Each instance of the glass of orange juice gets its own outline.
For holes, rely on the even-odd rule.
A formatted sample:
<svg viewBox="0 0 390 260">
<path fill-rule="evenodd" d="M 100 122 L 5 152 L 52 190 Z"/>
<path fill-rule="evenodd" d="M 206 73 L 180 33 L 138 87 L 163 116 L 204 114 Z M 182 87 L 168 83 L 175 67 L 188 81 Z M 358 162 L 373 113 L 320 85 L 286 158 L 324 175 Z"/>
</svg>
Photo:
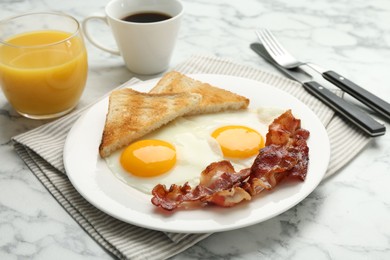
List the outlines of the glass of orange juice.
<svg viewBox="0 0 390 260">
<path fill-rule="evenodd" d="M 0 21 L 0 84 L 4 94 L 11 105 L 18 113 L 26 117 L 36 119 L 47 119 L 61 116 L 72 110 L 77 104 L 83 92 L 86 83 L 88 68 L 87 55 L 79 22 L 71 16 L 60 13 L 40 12 L 42 13 L 30 13 L 17 16 Z"/>
</svg>

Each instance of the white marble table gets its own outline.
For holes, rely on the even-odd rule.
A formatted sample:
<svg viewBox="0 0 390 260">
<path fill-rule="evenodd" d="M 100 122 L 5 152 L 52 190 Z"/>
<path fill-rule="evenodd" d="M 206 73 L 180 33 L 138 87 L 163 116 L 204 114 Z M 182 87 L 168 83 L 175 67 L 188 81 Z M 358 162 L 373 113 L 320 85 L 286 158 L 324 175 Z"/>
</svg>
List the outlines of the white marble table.
<svg viewBox="0 0 390 260">
<path fill-rule="evenodd" d="M 194 54 L 204 53 L 232 59 L 239 63 L 279 73 L 256 56 L 247 46 L 256 39 L 254 32 L 255 28 L 266 27 L 273 30 L 290 51 L 303 59 L 314 61 L 347 76 L 386 100 L 390 102 L 390 2 L 385 0 L 327 1 L 250 0 L 236 1 L 184 0 L 186 12 L 177 46 L 171 63 L 172 67 Z M 390 133 L 371 142 L 358 157 L 335 175 L 325 181 L 306 199 L 294 208 L 275 218 L 253 226 L 233 231 L 215 234 L 173 258 L 176 259 L 390 259 Z M 27 168 L 14 151 L 9 138 L 45 123 L 21 118 L 12 110 L 2 94 L 0 96 L 0 259 L 111 259 L 109 255 L 94 242 L 61 207 Z M 81 100 L 80 107 L 92 102 L 103 94 L 134 76 L 124 66 L 121 58 L 106 54 L 88 44 L 90 70 L 86 89 Z M 107 1 L 102 0 L 64 1 L 46 0 L 26 1 L 0 0 L 0 18 L 34 10 L 56 10 L 68 13 L 80 20 L 91 13 L 102 10 Z M 101 26 L 94 29 L 102 35 L 108 32 Z"/>
</svg>

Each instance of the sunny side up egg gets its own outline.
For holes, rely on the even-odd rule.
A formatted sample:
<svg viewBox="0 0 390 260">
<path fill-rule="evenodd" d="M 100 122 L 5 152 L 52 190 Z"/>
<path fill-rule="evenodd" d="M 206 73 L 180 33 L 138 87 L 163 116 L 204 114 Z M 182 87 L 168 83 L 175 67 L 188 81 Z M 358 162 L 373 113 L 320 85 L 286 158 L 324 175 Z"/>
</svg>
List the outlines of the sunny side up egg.
<svg viewBox="0 0 390 260">
<path fill-rule="evenodd" d="M 147 194 L 151 194 L 152 189 L 158 184 L 163 184 L 168 187 L 172 184 L 182 185 L 186 182 L 195 187 L 199 182 L 200 173 L 211 163 L 227 159 L 231 161 L 236 170 L 251 166 L 258 152 L 264 145 L 264 138 L 272 119 L 282 113 L 281 109 L 248 109 L 248 110 L 182 117 L 145 136 L 140 140 L 106 158 L 107 165 L 117 178 L 134 188 Z"/>
</svg>

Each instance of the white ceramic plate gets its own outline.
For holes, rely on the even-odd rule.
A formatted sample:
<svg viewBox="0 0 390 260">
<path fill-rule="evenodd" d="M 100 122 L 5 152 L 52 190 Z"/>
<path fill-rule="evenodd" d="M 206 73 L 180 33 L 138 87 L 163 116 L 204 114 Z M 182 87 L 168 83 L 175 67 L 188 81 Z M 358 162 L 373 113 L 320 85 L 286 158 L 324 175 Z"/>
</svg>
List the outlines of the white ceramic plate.
<svg viewBox="0 0 390 260">
<path fill-rule="evenodd" d="M 222 208 L 210 206 L 198 209 L 188 210 L 178 210 L 170 213 L 159 210 L 150 202 L 151 197 L 134 189 L 118 179 L 108 168 L 105 161 L 99 157 L 98 150 L 104 125 L 108 102 L 108 98 L 97 103 L 78 120 L 70 131 L 65 144 L 64 155 L 65 168 L 71 182 L 81 195 L 92 204 L 101 210 L 114 217 L 128 223 L 147 228 L 163 231 L 196 233 L 215 232 L 235 229 L 255 224 L 266 220 L 278 215 L 296 205 L 311 193 L 321 181 L 328 165 L 330 154 L 329 140 L 325 129 L 317 117 L 308 107 L 292 96 L 271 86 L 247 79 L 222 75 L 197 74 L 190 77 L 219 86 L 250 98 L 250 107 L 277 107 L 285 109 L 292 109 L 293 115 L 302 120 L 302 126 L 310 131 L 311 136 L 308 141 L 310 152 L 310 161 L 306 180 L 304 182 L 282 183 L 271 192 L 267 192 L 254 198 L 249 202 L 243 203 L 231 208 Z M 131 88 L 137 90 L 147 92 L 154 86 L 158 79 L 140 83 Z"/>
</svg>

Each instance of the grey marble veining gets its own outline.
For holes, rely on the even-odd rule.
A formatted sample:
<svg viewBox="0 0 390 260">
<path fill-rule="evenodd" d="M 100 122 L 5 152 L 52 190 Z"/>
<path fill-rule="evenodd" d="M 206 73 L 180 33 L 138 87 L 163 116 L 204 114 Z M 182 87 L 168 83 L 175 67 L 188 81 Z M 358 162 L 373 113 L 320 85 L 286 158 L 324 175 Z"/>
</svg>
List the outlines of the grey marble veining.
<svg viewBox="0 0 390 260">
<path fill-rule="evenodd" d="M 249 44 L 256 40 L 254 29 L 265 27 L 273 31 L 289 51 L 302 60 L 312 61 L 341 73 L 390 102 L 390 2 L 386 0 L 329 1 L 321 0 L 262 0 L 224 1 L 184 0 L 185 14 L 177 45 L 171 63 L 172 68 L 194 54 L 205 53 L 231 59 L 242 64 L 278 73 L 275 69 L 256 56 L 249 48 Z M 178 255 L 173 259 L 390 259 L 390 144 L 390 134 L 387 134 L 372 141 L 358 157 L 335 175 L 321 183 L 318 188 L 296 207 L 276 217 L 256 225 L 232 231 L 215 234 Z M 109 255 L 96 244 L 59 205 L 33 175 L 16 154 L 10 141 L 10 137 L 41 125 L 46 121 L 34 121 L 18 117 L 0 93 L 0 259 L 112 259 Z M 120 57 L 113 56 L 96 49 L 87 42 L 90 69 L 86 88 L 79 106 L 84 106 L 135 75 L 126 69 Z M 68 1 L 41 0 L 31 1 L 23 0 L 15 1 L 0 0 L 0 19 L 27 11 L 55 10 L 68 13 L 80 20 L 93 12 L 102 12 L 107 1 L 100 0 Z M 103 25 L 93 29 L 100 35 L 106 35 L 107 31 Z M 140 79 L 147 79 L 155 76 L 144 77 Z"/>
</svg>

